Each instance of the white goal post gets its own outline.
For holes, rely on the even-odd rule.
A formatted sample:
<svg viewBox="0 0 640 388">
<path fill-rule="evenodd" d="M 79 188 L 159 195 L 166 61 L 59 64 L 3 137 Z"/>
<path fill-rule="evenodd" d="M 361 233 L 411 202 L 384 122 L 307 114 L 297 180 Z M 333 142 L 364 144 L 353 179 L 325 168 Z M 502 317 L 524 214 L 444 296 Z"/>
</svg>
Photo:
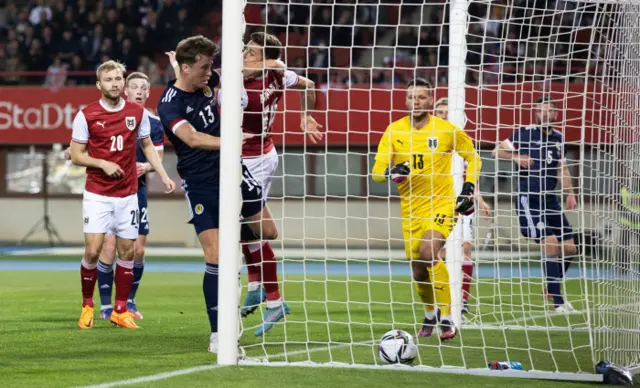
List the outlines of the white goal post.
<svg viewBox="0 0 640 388">
<path fill-rule="evenodd" d="M 473 223 L 472 278 L 468 301 L 470 312 L 463 315 L 463 229 L 458 223 L 450 236 L 445 257 L 450 279 L 454 322 L 461 332 L 453 341 L 441 342 L 436 332 L 431 338 L 417 338 L 419 353 L 413 365 L 391 368 L 464 374 L 569 380 L 602 381 L 593 366 L 604 359 L 636 372 L 640 357 L 640 5 L 631 1 L 529 1 L 429 0 L 405 3 L 396 1 L 223 0 L 222 37 L 222 127 L 220 241 L 219 364 L 325 366 L 384 368 L 377 356 L 377 342 L 386 331 L 398 328 L 416 336 L 424 317 L 423 305 L 415 293 L 405 252 L 396 184 L 372 182 L 371 171 L 378 142 L 387 125 L 404 115 L 404 83 L 416 76 L 430 79 L 436 98 L 448 97 L 449 120 L 472 135 L 483 162 L 479 187 L 493 214 L 489 218 L 478 213 Z M 242 113 L 240 92 L 243 40 L 254 30 L 277 35 L 283 45 L 283 59 L 290 70 L 315 81 L 317 102 L 312 114 L 324 127 L 324 143 L 313 146 L 300 131 L 298 91 L 285 91 L 272 132 L 280 158 L 268 204 L 278 225 L 279 239 L 271 243 L 277 254 L 281 295 L 292 313 L 261 338 L 252 334 L 261 321 L 264 304 L 252 315 L 241 319 L 238 311 L 247 288 L 241 258 L 238 229 Z M 576 210 L 566 211 L 567 184 L 559 179 L 557 194 L 571 225 L 578 253 L 570 257 L 561 253 L 562 264 L 572 261 L 561 282 L 563 294 L 577 311 L 565 314 L 557 313 L 544 293 L 546 283 L 542 247 L 520 235 L 520 214 L 516 205 L 518 177 L 512 162 L 495 158 L 490 151 L 520 127 L 535 123 L 534 101 L 548 95 L 558 104 L 559 118 L 556 128 L 564 135 L 563 151 L 579 204 Z M 493 371 L 486 367 L 490 361 L 519 361 L 525 370 Z M 457 193 L 461 188 L 464 168 L 461 157 L 455 156 L 452 169 Z"/>
</svg>

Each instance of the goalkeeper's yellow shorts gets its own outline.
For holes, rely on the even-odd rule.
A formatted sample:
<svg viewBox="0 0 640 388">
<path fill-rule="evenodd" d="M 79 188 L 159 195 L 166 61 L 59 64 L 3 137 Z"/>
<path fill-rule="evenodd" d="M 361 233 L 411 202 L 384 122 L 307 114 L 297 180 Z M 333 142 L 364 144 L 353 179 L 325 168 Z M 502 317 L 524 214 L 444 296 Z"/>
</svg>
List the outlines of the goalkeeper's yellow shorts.
<svg viewBox="0 0 640 388">
<path fill-rule="evenodd" d="M 415 214 L 408 218 L 403 219 L 403 234 L 405 242 L 405 248 L 406 256 L 409 260 L 420 259 L 420 244 L 426 232 L 433 231 L 439 232 L 446 241 L 454 226 L 454 212 L 451 203 L 446 204 L 448 205 L 435 208 L 430 212 L 423 215 L 419 214 Z"/>
</svg>

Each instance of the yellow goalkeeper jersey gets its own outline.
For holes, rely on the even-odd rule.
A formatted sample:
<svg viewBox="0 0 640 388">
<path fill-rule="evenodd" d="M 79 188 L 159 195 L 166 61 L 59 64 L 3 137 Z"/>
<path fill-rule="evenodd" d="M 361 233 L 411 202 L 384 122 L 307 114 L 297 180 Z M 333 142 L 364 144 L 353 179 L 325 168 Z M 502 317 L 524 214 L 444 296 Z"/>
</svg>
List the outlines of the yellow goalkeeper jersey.
<svg viewBox="0 0 640 388">
<path fill-rule="evenodd" d="M 465 181 L 475 183 L 482 164 L 472 140 L 462 129 L 443 119 L 431 115 L 425 127 L 413 129 L 409 115 L 389 125 L 379 143 L 372 174 L 375 182 L 383 182 L 387 180 L 385 170 L 405 161 L 410 161 L 410 176 L 403 182 L 397 185 L 401 199 L 401 208 L 404 217 L 429 214 L 435 209 L 445 206 L 453 206 L 458 193 L 454 193 L 453 178 L 451 172 L 452 156 L 454 151 L 466 160 L 467 164 Z"/>
</svg>

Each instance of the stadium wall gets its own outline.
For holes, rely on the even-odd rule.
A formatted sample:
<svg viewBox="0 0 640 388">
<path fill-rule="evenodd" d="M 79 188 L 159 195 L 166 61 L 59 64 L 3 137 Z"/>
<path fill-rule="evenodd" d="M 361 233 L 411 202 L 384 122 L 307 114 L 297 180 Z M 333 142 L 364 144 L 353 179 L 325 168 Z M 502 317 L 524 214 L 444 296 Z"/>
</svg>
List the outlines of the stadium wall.
<svg viewBox="0 0 640 388">
<path fill-rule="evenodd" d="M 532 103 L 543 93 L 548 93 L 558 99 L 562 114 L 563 132 L 567 142 L 579 142 L 585 128 L 585 144 L 603 144 L 611 141 L 609 129 L 615 127 L 616 119 L 608 109 L 608 96 L 615 92 L 610 90 L 603 91 L 601 86 L 572 84 L 567 89 L 562 85 L 551 84 L 551 91 L 543 91 L 540 84 L 525 83 L 483 87 L 468 86 L 466 90 L 466 102 L 465 113 L 468 119 L 465 127 L 476 140 L 492 143 L 511 134 L 514 128 L 533 123 Z M 71 136 L 71 125 L 76 112 L 88 103 L 99 98 L 99 92 L 93 87 L 67 87 L 54 90 L 41 87 L 2 87 L 0 91 L 0 145 L 67 144 Z M 350 89 L 331 88 L 317 92 L 317 102 L 314 115 L 325 128 L 327 144 L 334 146 L 368 146 L 377 143 L 389 122 L 407 114 L 404 105 L 405 89 L 374 88 L 369 85 L 356 85 Z M 288 91 L 276 115 L 272 133 L 277 144 L 300 145 L 305 143 L 305 138 L 299 128 L 300 105 L 297 91 Z M 163 87 L 153 87 L 147 106 L 154 109 L 163 91 Z M 436 98 L 448 95 L 446 88 L 436 88 Z"/>
<path fill-rule="evenodd" d="M 367 201 L 360 199 L 297 200 L 289 199 L 275 199 L 268 204 L 278 221 L 281 243 L 286 247 L 316 247 L 339 248 L 358 247 L 385 248 L 390 246 L 397 249 L 403 249 L 399 204 L 394 201 Z M 187 206 L 185 201 L 151 199 L 149 203 L 150 232 L 149 244 L 194 247 L 199 246 L 192 227 L 187 224 Z M 5 215 L 4 222 L 0 223 L 0 240 L 7 242 L 18 242 L 43 215 L 43 199 L 0 198 L 0 214 Z M 51 220 L 66 244 L 83 245 L 82 220 L 82 198 L 77 198 L 49 200 Z M 525 240 L 520 237 L 517 217 L 513 206 L 507 202 L 501 202 L 498 207 L 496 220 L 499 231 L 499 244 L 504 247 L 511 246 L 515 249 L 527 249 Z M 487 232 L 487 220 L 479 216 L 477 240 L 481 244 Z M 28 240 L 30 244 L 45 244 L 48 240 L 46 233 L 40 230 Z M 576 229 L 579 224 L 578 212 L 568 212 L 570 221 Z M 602 222 L 598 225 L 584 225 L 588 228 L 604 228 Z"/>
</svg>

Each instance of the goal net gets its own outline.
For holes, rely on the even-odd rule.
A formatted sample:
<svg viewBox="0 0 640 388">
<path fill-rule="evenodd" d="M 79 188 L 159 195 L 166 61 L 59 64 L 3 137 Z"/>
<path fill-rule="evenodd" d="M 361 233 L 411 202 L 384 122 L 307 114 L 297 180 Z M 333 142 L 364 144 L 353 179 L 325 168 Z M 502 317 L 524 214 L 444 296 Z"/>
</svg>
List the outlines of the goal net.
<svg viewBox="0 0 640 388">
<path fill-rule="evenodd" d="M 244 10 L 246 43 L 251 32 L 269 32 L 280 39 L 287 68 L 315 82 L 317 102 L 312 115 L 324 126 L 325 140 L 314 146 L 300 130 L 299 92 L 288 90 L 280 104 L 272 131 L 280 158 L 268 203 L 279 227 L 279 238 L 271 243 L 277 255 L 281 294 L 292 313 L 262 337 L 253 336 L 262 321 L 264 303 L 256 313 L 240 320 L 239 344 L 246 357 L 243 362 L 333 364 L 363 367 L 381 365 L 377 342 L 389 329 L 403 329 L 415 337 L 419 351 L 412 367 L 432 370 L 570 379 L 597 380 L 593 365 L 604 359 L 630 368 L 640 364 L 640 108 L 638 100 L 640 93 L 640 6 L 624 1 L 473 1 L 453 3 L 440 1 L 281 1 L 247 0 Z M 433 336 L 417 338 L 424 316 L 423 304 L 416 294 L 404 248 L 399 197 L 395 182 L 377 183 L 370 179 L 377 145 L 387 125 L 406 115 L 404 85 L 414 77 L 424 77 L 434 85 L 435 100 L 445 97 L 459 101 L 449 107 L 450 113 L 474 140 L 483 163 L 479 181 L 480 192 L 492 210 L 490 217 L 477 212 L 472 229 L 472 273 L 467 313 L 463 314 L 456 339 L 442 343 L 436 330 Z M 558 121 L 554 127 L 564 135 L 564 154 L 577 199 L 577 210 L 566 210 L 566 185 L 559 179 L 558 188 L 541 194 L 558 194 L 579 250 L 572 258 L 561 248 L 563 263 L 571 262 L 561 283 L 562 293 L 575 310 L 558 314 L 545 294 L 546 281 L 542 247 L 522 236 L 518 208 L 518 173 L 512 161 L 496 159 L 491 151 L 519 127 L 535 124 L 534 103 L 540 96 L 549 96 L 558 104 Z M 454 312 L 463 309 L 462 236 L 458 225 L 448 242 L 448 255 Z M 492 361 L 519 361 L 527 372 L 492 372 L 486 366 Z M 243 269 L 240 304 L 248 287 Z"/>
</svg>

